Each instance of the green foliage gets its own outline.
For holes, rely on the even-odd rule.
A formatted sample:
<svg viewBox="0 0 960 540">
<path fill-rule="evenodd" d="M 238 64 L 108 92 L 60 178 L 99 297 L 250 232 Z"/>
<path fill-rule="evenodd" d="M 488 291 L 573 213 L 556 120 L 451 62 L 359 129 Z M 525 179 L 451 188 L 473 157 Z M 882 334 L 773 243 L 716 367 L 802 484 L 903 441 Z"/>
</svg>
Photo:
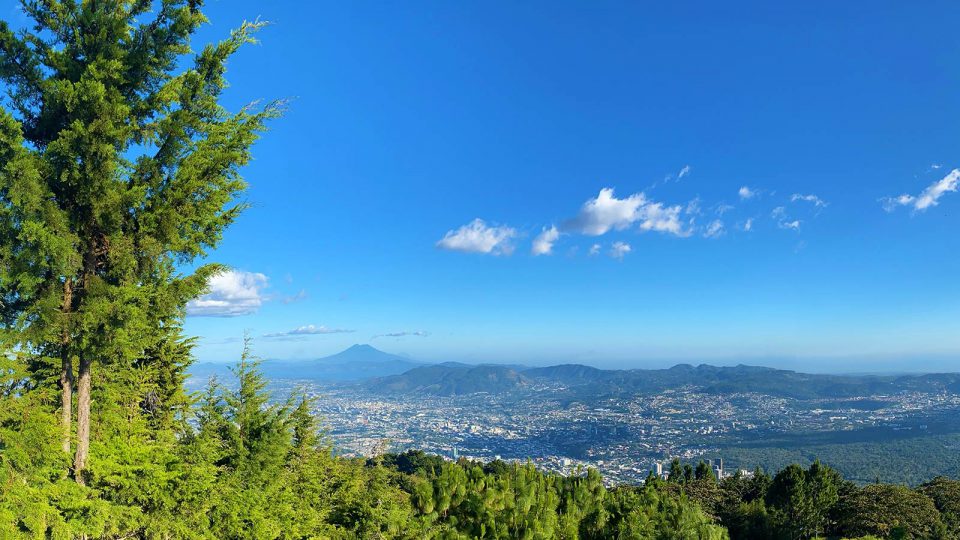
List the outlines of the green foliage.
<svg viewBox="0 0 960 540">
<path fill-rule="evenodd" d="M 851 432 L 836 432 L 823 434 L 823 438 L 838 442 L 818 443 L 800 435 L 795 440 L 767 441 L 761 446 L 745 446 L 739 445 L 721 448 L 719 452 L 730 466 L 752 467 L 758 463 L 768 470 L 778 470 L 792 463 L 807 467 L 818 459 L 842 473 L 845 478 L 860 484 L 873 483 L 878 477 L 884 482 L 917 485 L 937 476 L 960 478 L 960 452 L 953 450 L 960 445 L 960 433 L 922 435 L 915 430 L 902 432 L 896 439 L 896 432 L 886 431 L 871 434 L 872 439 L 855 442 L 843 442 L 844 437 L 850 436 Z"/>
<path fill-rule="evenodd" d="M 933 538 L 943 527 L 940 515 L 933 501 L 920 492 L 903 486 L 884 484 L 871 484 L 855 490 L 841 501 L 840 526 L 844 533 L 852 536 L 871 535 L 894 538 Z"/>
<path fill-rule="evenodd" d="M 931 499 L 940 513 L 945 526 L 953 537 L 960 538 L 960 481 L 950 479 L 942 477 L 938 477 L 918 487 L 919 491 Z"/>
<path fill-rule="evenodd" d="M 701 460 L 698 464 L 694 472 L 694 476 L 695 480 L 711 480 L 716 481 L 716 476 L 713 471 L 705 462 Z"/>
<path fill-rule="evenodd" d="M 205 47 L 184 71 L 175 72 L 182 56 L 190 54 L 189 37 L 205 20 L 196 1 L 164 0 L 151 15 L 152 1 L 79 2 L 75 1 L 23 2 L 23 11 L 35 21 L 34 29 L 15 32 L 0 22 L 0 78 L 10 94 L 9 106 L 0 111 L 0 226 L 0 291 L 3 295 L 4 321 L 21 332 L 13 335 L 25 350 L 42 349 L 67 332 L 74 355 L 92 354 L 106 361 L 136 361 L 160 341 L 156 334 L 203 286 L 213 268 L 200 269 L 193 277 L 176 275 L 173 264 L 202 254 L 217 243 L 224 228 L 233 221 L 244 206 L 231 201 L 245 188 L 238 170 L 250 160 L 250 148 L 267 121 L 278 114 L 277 104 L 230 113 L 217 104 L 225 83 L 225 62 L 261 25 L 245 24 L 222 43 Z M 71 305 L 61 303 L 63 288 L 72 282 L 75 288 Z"/>
<path fill-rule="evenodd" d="M 805 471 L 797 465 L 790 465 L 775 476 L 767 494 L 768 507 L 773 510 L 776 527 L 785 538 L 798 539 L 813 536 L 812 523 L 815 519 L 812 494 L 806 481 Z"/>
<path fill-rule="evenodd" d="M 838 502 L 838 490 L 842 480 L 837 472 L 816 462 L 806 470 L 797 465 L 791 465 L 779 472 L 774 478 L 767 491 L 766 498 L 773 522 L 781 537 L 798 539 L 818 536 L 831 530 L 830 512 Z"/>
<path fill-rule="evenodd" d="M 619 538 L 727 538 L 725 531 L 684 497 L 673 493 L 662 485 L 654 484 L 636 488 L 624 487 L 608 491 L 597 471 L 589 470 L 582 475 L 567 477 L 540 473 L 530 464 L 503 464 L 488 471 L 479 463 L 462 460 L 456 463 L 437 461 L 429 467 L 417 467 L 415 476 L 404 473 L 401 482 L 411 494 L 413 504 L 421 516 L 427 537 L 450 538 L 571 538 L 594 539 Z M 422 453 L 412 452 L 388 457 L 384 463 L 394 463 L 401 467 L 412 461 L 422 461 Z"/>
<path fill-rule="evenodd" d="M 680 460 L 675 458 L 671 462 L 669 469 L 668 477 L 670 482 L 677 483 L 682 483 L 684 480 L 684 472 Z"/>
<path fill-rule="evenodd" d="M 268 121 L 280 113 L 276 103 L 229 112 L 219 104 L 227 59 L 262 25 L 245 23 L 227 39 L 192 55 L 189 39 L 206 20 L 195 0 L 23 1 L 21 8 L 33 24 L 16 33 L 0 21 L 0 83 L 7 92 L 0 115 L 0 351 L 17 351 L 38 380 L 59 376 L 61 388 L 61 444 L 65 453 L 76 443 L 72 473 L 78 482 L 118 481 L 132 454 L 111 463 L 104 462 L 116 440 L 155 440 L 151 430 L 169 430 L 187 403 L 180 384 L 190 345 L 179 337 L 179 326 L 186 303 L 202 292 L 209 277 L 222 268 L 210 264 L 183 275 L 184 264 L 212 249 L 245 206 L 236 200 L 246 186 L 238 171 L 251 159 L 250 149 Z M 119 427 L 101 425 L 120 419 Z"/>
<path fill-rule="evenodd" d="M 960 482 L 941 478 L 932 481 L 915 490 L 900 485 L 876 484 L 860 487 L 843 479 L 838 472 L 815 461 L 807 470 L 795 464 L 784 468 L 772 479 L 758 471 L 751 479 L 739 474 L 720 483 L 721 500 L 717 513 L 719 522 L 726 526 L 732 539 L 833 538 L 876 537 L 881 538 L 957 538 L 949 518 L 951 510 L 960 506 L 960 492 L 956 488 Z"/>
</svg>

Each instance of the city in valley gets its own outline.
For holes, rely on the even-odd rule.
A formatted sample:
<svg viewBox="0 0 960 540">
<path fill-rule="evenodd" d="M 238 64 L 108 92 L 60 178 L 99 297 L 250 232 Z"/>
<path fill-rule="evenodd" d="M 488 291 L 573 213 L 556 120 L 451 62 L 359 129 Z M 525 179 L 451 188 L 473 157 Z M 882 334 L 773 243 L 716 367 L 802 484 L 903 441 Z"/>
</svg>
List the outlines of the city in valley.
<svg viewBox="0 0 960 540">
<path fill-rule="evenodd" d="M 570 473 L 584 466 L 598 469 L 610 483 L 638 483 L 660 467 L 664 475 L 673 458 L 689 464 L 710 460 L 719 476 L 750 472 L 757 466 L 776 467 L 780 456 L 803 456 L 815 453 L 824 460 L 841 451 L 835 459 L 841 468 L 850 454 L 864 454 L 858 459 L 866 459 L 879 449 L 892 459 L 911 459 L 910 452 L 953 454 L 960 446 L 960 423 L 956 419 L 960 398 L 953 375 L 909 377 L 889 382 L 889 392 L 857 391 L 880 384 L 868 377 L 810 390 L 801 383 L 785 395 L 776 380 L 793 372 L 764 371 L 759 391 L 730 391 L 695 383 L 632 393 L 605 392 L 602 385 L 577 385 L 528 376 L 528 383 L 490 391 L 461 391 L 432 385 L 395 391 L 389 389 L 404 374 L 364 381 L 327 382 L 314 379 L 272 378 L 269 387 L 278 400 L 299 390 L 310 396 L 336 454 L 371 457 L 380 453 L 417 449 L 455 460 L 460 457 L 482 460 L 530 460 L 543 470 Z M 889 440 L 908 442 L 901 457 Z M 894 479 L 910 473 L 895 466 L 887 474 Z M 956 467 L 954 460 L 944 460 L 941 467 Z M 737 370 L 755 368 L 726 368 L 735 379 Z M 886 445 L 873 444 L 879 440 L 889 441 Z"/>
</svg>

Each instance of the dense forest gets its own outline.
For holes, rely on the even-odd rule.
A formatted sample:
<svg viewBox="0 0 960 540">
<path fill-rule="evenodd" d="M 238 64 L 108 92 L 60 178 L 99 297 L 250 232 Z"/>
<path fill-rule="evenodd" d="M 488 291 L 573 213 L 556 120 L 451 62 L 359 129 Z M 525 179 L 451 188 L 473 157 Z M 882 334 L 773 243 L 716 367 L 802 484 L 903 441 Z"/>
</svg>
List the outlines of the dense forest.
<svg viewBox="0 0 960 540">
<path fill-rule="evenodd" d="M 273 403 L 249 348 L 235 369 L 236 384 L 211 383 L 201 395 L 187 394 L 183 383 L 194 343 L 181 332 L 186 302 L 202 293 L 209 277 L 223 269 L 211 263 L 187 270 L 217 245 L 223 232 L 245 207 L 236 200 L 246 187 L 238 171 L 251 159 L 251 145 L 283 108 L 278 102 L 229 112 L 219 104 L 228 58 L 253 39 L 260 23 L 245 24 L 224 41 L 193 52 L 189 39 L 205 21 L 199 0 L 24 0 L 20 7 L 32 24 L 17 31 L 0 22 L 0 77 L 5 93 L 0 112 L 0 538 L 109 539 L 504 538 L 806 538 L 827 535 L 955 539 L 960 531 L 958 482 L 939 478 L 915 489 L 891 485 L 854 486 L 820 463 L 716 482 L 706 467 L 675 464 L 669 481 L 652 480 L 643 486 L 607 488 L 594 470 L 566 477 L 541 473 L 529 464 L 450 462 L 416 452 L 365 459 L 335 458 L 304 396 Z"/>
<path fill-rule="evenodd" d="M 774 446 L 777 442 L 765 441 L 766 445 L 728 445 L 721 448 L 720 453 L 704 457 L 723 457 L 728 465 L 750 468 L 760 465 L 769 470 L 778 470 L 794 463 L 808 466 L 818 459 L 841 472 L 845 478 L 859 484 L 874 483 L 879 478 L 886 482 L 917 485 L 937 476 L 960 477 L 960 433 L 949 433 L 938 435 L 917 436 L 897 438 L 892 436 L 884 438 L 879 434 L 870 441 L 825 444 L 795 440 L 783 446 Z"/>
</svg>

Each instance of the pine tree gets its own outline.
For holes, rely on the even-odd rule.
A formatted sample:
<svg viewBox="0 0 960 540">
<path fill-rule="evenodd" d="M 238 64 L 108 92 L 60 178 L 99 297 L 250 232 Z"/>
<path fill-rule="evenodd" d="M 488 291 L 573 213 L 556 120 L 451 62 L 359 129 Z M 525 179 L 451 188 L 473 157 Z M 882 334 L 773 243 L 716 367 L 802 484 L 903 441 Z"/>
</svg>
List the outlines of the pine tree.
<svg viewBox="0 0 960 540">
<path fill-rule="evenodd" d="M 189 39 L 205 19 L 196 0 L 22 1 L 22 10 L 34 23 L 18 33 L 0 22 L 0 80 L 10 92 L 0 115 L 0 308 L 3 321 L 15 331 L 4 335 L 3 347 L 31 353 L 38 376 L 52 381 L 55 370 L 60 391 L 61 450 L 69 454 L 74 436 L 72 410 L 77 403 L 73 476 L 84 483 L 90 450 L 92 394 L 110 377 L 94 378 L 97 368 L 107 373 L 164 358 L 161 350 L 172 343 L 168 327 L 182 316 L 185 303 L 202 291 L 208 278 L 221 268 L 207 265 L 189 275 L 178 274 L 177 264 L 189 261 L 217 244 L 225 227 L 234 221 L 245 205 L 233 202 L 245 185 L 238 171 L 250 158 L 249 150 L 267 121 L 280 113 L 277 103 L 230 113 L 217 103 L 224 84 L 225 63 L 261 25 L 247 23 L 220 44 L 205 47 L 193 60 L 193 67 L 177 72 L 178 63 L 190 52 Z M 156 391 L 147 404 L 151 414 L 177 406 L 163 401 L 170 389 Z M 175 384 L 177 368 L 155 369 L 157 380 Z"/>
<path fill-rule="evenodd" d="M 817 459 L 806 472 L 805 479 L 810 498 L 810 522 L 809 533 L 813 536 L 822 536 L 831 528 L 830 512 L 838 502 L 839 496 L 838 491 L 842 480 L 839 473 L 828 467 L 821 464 Z"/>
<path fill-rule="evenodd" d="M 698 464 L 695 470 L 694 474 L 695 480 L 703 480 L 716 481 L 716 477 L 713 471 L 705 462 L 701 460 Z"/>
<path fill-rule="evenodd" d="M 793 464 L 780 471 L 774 478 L 767 495 L 767 504 L 777 512 L 778 527 L 783 538 L 796 539 L 808 538 L 813 528 L 814 512 L 812 496 L 806 480 L 806 472 L 799 465 Z"/>
<path fill-rule="evenodd" d="M 238 383 L 237 389 L 222 393 L 222 405 L 217 408 L 211 424 L 202 426 L 222 450 L 216 463 L 221 469 L 221 483 L 224 487 L 222 499 L 210 510 L 211 522 L 219 538 L 273 538 L 293 521 L 293 502 L 289 492 L 291 480 L 287 466 L 291 452 L 295 449 L 290 409 L 286 406 L 271 404 L 265 381 L 258 368 L 260 361 L 253 356 L 248 338 L 239 364 L 232 370 Z"/>
<path fill-rule="evenodd" d="M 675 458 L 671 462 L 669 469 L 668 480 L 675 483 L 682 483 L 684 480 L 684 472 L 683 468 L 679 459 Z"/>
</svg>

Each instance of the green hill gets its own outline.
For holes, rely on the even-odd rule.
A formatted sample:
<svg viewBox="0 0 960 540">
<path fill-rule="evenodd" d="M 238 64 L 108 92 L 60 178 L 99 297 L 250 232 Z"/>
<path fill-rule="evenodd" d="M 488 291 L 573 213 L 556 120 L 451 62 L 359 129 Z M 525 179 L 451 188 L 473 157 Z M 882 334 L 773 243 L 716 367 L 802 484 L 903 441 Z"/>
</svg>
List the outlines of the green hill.
<svg viewBox="0 0 960 540">
<path fill-rule="evenodd" d="M 520 389 L 528 385 L 528 381 L 526 377 L 510 367 L 494 365 L 473 366 L 460 364 L 448 363 L 418 367 L 397 375 L 375 379 L 364 384 L 371 390 L 385 392 L 401 392 L 428 393 L 438 395 L 458 395 L 482 392 L 491 393 L 509 392 Z"/>
<path fill-rule="evenodd" d="M 930 391 L 934 390 L 955 391 L 960 383 L 960 373 L 912 375 L 835 375 L 802 373 L 794 371 L 743 365 L 724 367 L 682 364 L 666 369 L 607 370 L 573 364 L 534 368 L 493 365 L 475 366 L 453 363 L 419 366 L 405 372 L 363 383 L 371 391 L 426 393 L 441 395 L 456 395 L 480 392 L 499 393 L 521 390 L 533 383 L 549 383 L 567 386 L 571 394 L 595 398 L 661 391 L 686 386 L 694 387 L 706 393 L 721 394 L 751 392 L 796 399 L 821 399 L 881 395 L 912 390 Z"/>
</svg>

